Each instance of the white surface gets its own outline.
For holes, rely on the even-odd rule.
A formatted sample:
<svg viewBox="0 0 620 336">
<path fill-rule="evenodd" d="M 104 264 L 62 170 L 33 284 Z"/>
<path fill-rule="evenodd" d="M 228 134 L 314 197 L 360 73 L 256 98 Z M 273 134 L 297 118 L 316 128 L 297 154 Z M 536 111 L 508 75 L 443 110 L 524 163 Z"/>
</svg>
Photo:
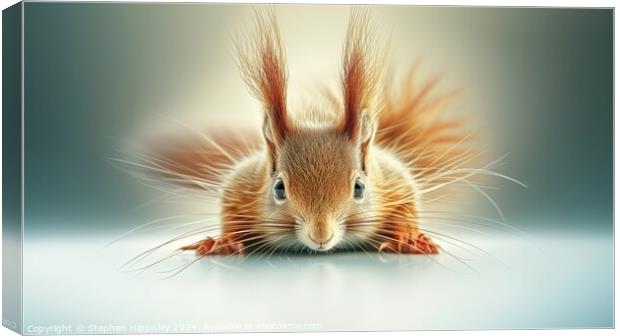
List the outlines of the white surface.
<svg viewBox="0 0 620 336">
<path fill-rule="evenodd" d="M 121 271 L 119 267 L 131 257 L 156 244 L 151 241 L 126 239 L 101 251 L 108 237 L 87 241 L 83 239 L 31 239 L 26 242 L 24 289 L 25 332 L 30 334 L 43 332 L 52 333 L 58 328 L 77 333 L 194 332 L 260 330 L 400 330 L 425 329 L 545 328 L 606 327 L 612 326 L 613 288 L 613 249 L 611 237 L 568 235 L 557 237 L 538 235 L 532 242 L 516 237 L 461 238 L 486 251 L 444 244 L 449 253 L 466 258 L 466 266 L 446 253 L 432 258 L 421 256 L 401 256 L 352 253 L 313 256 L 259 257 L 255 258 L 223 257 L 201 260 L 172 278 L 164 279 L 173 273 L 160 272 L 184 265 L 194 260 L 191 254 L 177 256 L 140 274 Z"/>
</svg>

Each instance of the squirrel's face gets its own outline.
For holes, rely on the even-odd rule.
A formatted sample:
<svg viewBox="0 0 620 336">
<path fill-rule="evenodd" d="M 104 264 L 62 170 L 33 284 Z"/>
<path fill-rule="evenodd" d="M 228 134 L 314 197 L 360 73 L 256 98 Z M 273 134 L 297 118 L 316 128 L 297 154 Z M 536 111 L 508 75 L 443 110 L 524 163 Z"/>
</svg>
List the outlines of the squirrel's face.
<svg viewBox="0 0 620 336">
<path fill-rule="evenodd" d="M 276 162 L 271 175 L 267 198 L 270 215 L 276 218 L 292 218 L 296 224 L 295 235 L 302 244 L 314 250 L 325 251 L 332 249 L 342 241 L 346 233 L 346 222 L 368 209 L 373 193 L 364 166 L 358 141 L 351 139 L 337 129 L 298 129 L 288 134 L 285 141 L 275 150 Z"/>
</svg>

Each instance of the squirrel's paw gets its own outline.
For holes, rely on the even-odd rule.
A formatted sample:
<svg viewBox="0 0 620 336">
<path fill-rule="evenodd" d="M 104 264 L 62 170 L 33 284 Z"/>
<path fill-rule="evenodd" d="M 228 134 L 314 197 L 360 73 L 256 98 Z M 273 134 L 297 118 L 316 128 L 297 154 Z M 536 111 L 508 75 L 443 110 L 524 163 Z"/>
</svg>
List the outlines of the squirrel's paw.
<svg viewBox="0 0 620 336">
<path fill-rule="evenodd" d="M 416 237 L 412 238 L 406 238 L 401 241 L 394 241 L 384 242 L 380 244 L 378 248 L 379 252 L 395 253 L 412 254 L 437 254 L 439 251 L 439 245 L 435 244 L 430 238 L 420 232 Z"/>
<path fill-rule="evenodd" d="M 197 242 L 180 248 L 182 250 L 195 250 L 197 255 L 201 256 L 208 255 L 217 255 L 244 254 L 244 245 L 241 243 L 225 237 L 216 239 L 208 237 L 205 239 Z"/>
</svg>

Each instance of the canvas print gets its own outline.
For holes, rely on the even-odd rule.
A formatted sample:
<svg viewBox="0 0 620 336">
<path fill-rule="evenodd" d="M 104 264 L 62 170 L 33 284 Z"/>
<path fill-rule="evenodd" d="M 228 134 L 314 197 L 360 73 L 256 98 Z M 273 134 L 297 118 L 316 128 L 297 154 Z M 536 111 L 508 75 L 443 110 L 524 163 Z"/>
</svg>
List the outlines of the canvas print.
<svg viewBox="0 0 620 336">
<path fill-rule="evenodd" d="M 506 8 L 388 6 L 24 2 L 3 12 L 3 125 L 3 266 L 3 326 L 27 335 L 167 333 L 613 328 L 613 9 L 598 8 Z"/>
</svg>

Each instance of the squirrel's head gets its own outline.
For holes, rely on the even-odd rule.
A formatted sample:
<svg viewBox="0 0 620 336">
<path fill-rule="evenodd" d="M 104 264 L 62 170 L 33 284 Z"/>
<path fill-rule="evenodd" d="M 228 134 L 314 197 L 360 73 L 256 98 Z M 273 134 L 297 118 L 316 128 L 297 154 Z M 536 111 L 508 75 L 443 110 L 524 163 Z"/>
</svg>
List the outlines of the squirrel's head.
<svg viewBox="0 0 620 336">
<path fill-rule="evenodd" d="M 342 75 L 342 113 L 331 125 L 317 126 L 306 126 L 293 122 L 287 115 L 286 87 L 287 77 L 279 33 L 273 12 L 257 17 L 258 36 L 248 44 L 240 44 L 239 62 L 246 82 L 262 103 L 264 109 L 263 132 L 268 154 L 269 181 L 264 192 L 266 218 L 291 218 L 296 224 L 295 234 L 300 242 L 312 249 L 326 251 L 337 245 L 346 234 L 346 222 L 370 208 L 373 190 L 369 175 L 370 163 L 369 151 L 376 129 L 372 111 L 377 109 L 378 59 L 369 56 L 368 12 L 354 12 L 351 19 L 345 45 Z"/>
<path fill-rule="evenodd" d="M 346 222 L 369 209 L 372 202 L 372 184 L 368 177 L 368 147 L 371 143 L 374 127 L 368 122 L 353 136 L 347 131 L 339 127 L 327 127 L 323 128 L 309 127 L 288 130 L 285 137 L 279 140 L 273 139 L 270 130 L 264 133 L 269 148 L 269 156 L 273 159 L 270 163 L 270 175 L 268 187 L 265 193 L 265 202 L 269 218 L 292 218 L 297 225 L 296 232 L 297 239 L 305 245 L 315 250 L 328 250 L 339 244 L 346 232 Z M 270 129 L 273 125 L 267 124 L 265 128 Z"/>
</svg>

